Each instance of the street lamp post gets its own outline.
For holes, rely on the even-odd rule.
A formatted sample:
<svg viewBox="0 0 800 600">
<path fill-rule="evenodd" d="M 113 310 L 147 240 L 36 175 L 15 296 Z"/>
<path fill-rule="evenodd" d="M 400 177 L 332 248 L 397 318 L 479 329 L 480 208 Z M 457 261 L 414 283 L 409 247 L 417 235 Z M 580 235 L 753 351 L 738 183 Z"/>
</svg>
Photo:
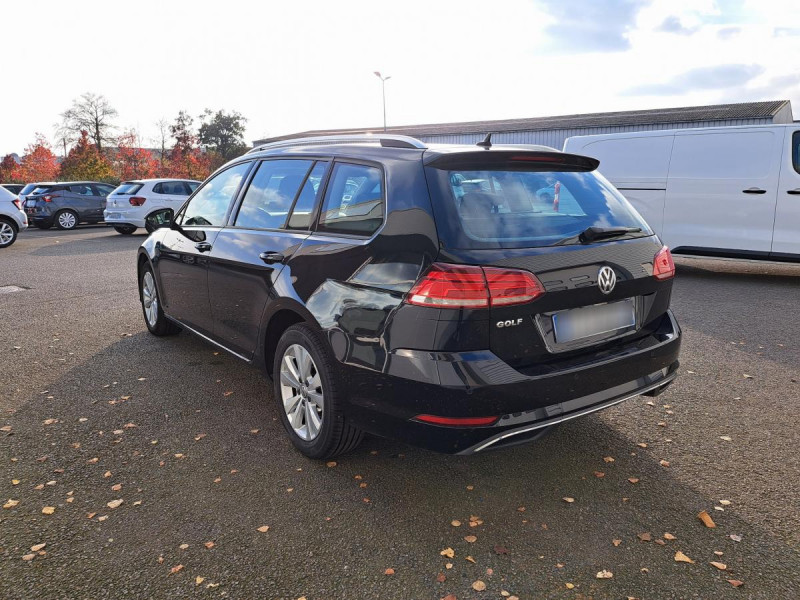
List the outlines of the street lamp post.
<svg viewBox="0 0 800 600">
<path fill-rule="evenodd" d="M 381 80 L 382 84 L 383 111 L 383 129 L 385 133 L 387 129 L 386 118 L 386 112 L 385 89 L 385 84 L 386 80 L 390 79 L 392 76 L 382 76 L 378 70 L 373 73 Z"/>
</svg>

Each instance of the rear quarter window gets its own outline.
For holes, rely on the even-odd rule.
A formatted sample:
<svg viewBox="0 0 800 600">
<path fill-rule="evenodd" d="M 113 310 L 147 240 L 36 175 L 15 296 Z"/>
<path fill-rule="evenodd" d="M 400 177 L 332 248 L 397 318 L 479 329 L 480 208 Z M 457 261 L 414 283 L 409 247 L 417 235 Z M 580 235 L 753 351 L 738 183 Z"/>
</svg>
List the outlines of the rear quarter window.
<svg viewBox="0 0 800 600">
<path fill-rule="evenodd" d="M 324 231 L 365 236 L 371 235 L 382 225 L 384 213 L 384 190 L 382 169 L 376 166 L 335 162 L 320 214 L 318 229 Z"/>
</svg>

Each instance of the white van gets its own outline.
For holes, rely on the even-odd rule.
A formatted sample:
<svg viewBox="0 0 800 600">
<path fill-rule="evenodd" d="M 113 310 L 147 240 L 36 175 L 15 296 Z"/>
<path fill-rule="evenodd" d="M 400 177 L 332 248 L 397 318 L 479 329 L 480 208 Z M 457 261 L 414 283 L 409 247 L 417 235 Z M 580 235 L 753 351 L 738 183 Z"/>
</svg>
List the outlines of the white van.
<svg viewBox="0 0 800 600">
<path fill-rule="evenodd" d="M 622 192 L 675 254 L 763 259 L 800 262 L 800 122 L 790 125 L 747 126 L 667 130 L 571 137 L 565 141 L 564 151 L 600 159 L 599 170 Z"/>
</svg>

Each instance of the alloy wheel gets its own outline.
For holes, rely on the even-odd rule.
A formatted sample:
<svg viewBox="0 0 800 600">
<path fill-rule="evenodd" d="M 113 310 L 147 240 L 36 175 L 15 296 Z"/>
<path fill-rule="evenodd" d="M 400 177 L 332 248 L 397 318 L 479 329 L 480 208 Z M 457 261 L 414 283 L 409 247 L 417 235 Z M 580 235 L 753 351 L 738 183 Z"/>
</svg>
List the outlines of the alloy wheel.
<svg viewBox="0 0 800 600">
<path fill-rule="evenodd" d="M 302 345 L 294 344 L 287 348 L 281 360 L 280 375 L 280 388 L 283 406 L 289 423 L 296 434 L 305 441 L 310 441 L 316 438 L 321 430 L 324 414 L 324 396 L 320 374 L 310 353 Z"/>
<path fill-rule="evenodd" d="M 10 244 L 14 238 L 14 231 L 11 225 L 5 222 L 0 222 L 0 245 L 4 246 Z"/>
<path fill-rule="evenodd" d="M 147 321 L 151 327 L 155 327 L 158 319 L 158 301 L 157 292 L 152 272 L 148 271 L 143 275 L 142 286 L 142 300 Z"/>
<path fill-rule="evenodd" d="M 59 225 L 65 229 L 73 229 L 76 225 L 76 218 L 74 214 L 70 212 L 62 212 L 58 217 L 58 221 Z"/>
</svg>

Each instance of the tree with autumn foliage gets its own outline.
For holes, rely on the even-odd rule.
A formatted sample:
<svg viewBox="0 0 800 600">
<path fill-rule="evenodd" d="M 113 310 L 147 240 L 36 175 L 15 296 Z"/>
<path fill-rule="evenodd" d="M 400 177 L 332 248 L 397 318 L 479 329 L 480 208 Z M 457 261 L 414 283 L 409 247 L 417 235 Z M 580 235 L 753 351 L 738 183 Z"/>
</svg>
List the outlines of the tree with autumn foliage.
<svg viewBox="0 0 800 600">
<path fill-rule="evenodd" d="M 66 180 L 112 181 L 115 179 L 112 167 L 106 158 L 98 151 L 96 146 L 90 142 L 88 132 L 83 130 L 76 144 L 69 152 L 61 166 L 60 178 Z"/>
<path fill-rule="evenodd" d="M 170 127 L 170 133 L 175 140 L 175 144 L 169 154 L 169 158 L 166 165 L 166 175 L 171 177 L 203 180 L 210 174 L 212 166 L 210 155 L 202 151 L 197 147 L 198 139 L 193 130 L 193 118 L 185 111 L 180 111 L 175 121 Z"/>
<path fill-rule="evenodd" d="M 131 130 L 119 137 L 117 141 L 117 151 L 114 163 L 114 169 L 117 177 L 120 181 L 155 177 L 159 175 L 160 163 L 149 149 L 143 148 L 135 131 Z"/>
<path fill-rule="evenodd" d="M 4 157 L 2 161 L 0 161 L 0 183 L 21 183 L 17 176 L 19 167 L 13 155 L 9 154 Z"/>
<path fill-rule="evenodd" d="M 56 155 L 51 151 L 50 146 L 46 138 L 41 134 L 36 133 L 35 142 L 27 147 L 23 157 L 15 172 L 15 177 L 18 181 L 26 183 L 33 182 L 53 181 L 58 177 L 60 169 Z"/>
</svg>

